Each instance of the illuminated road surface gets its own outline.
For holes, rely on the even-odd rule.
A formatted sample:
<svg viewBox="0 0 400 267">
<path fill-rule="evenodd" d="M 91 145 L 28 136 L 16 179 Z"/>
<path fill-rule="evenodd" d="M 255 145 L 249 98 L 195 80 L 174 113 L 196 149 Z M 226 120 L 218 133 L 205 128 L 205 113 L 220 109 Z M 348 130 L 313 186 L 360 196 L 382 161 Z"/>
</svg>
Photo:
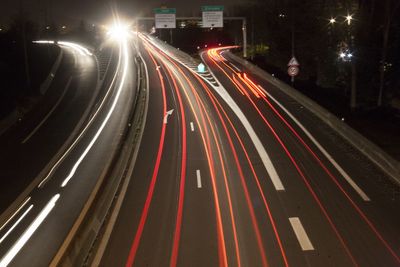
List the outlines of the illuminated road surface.
<svg viewBox="0 0 400 267">
<path fill-rule="evenodd" d="M 211 73 L 197 74 L 192 62 L 177 51 L 150 37 L 139 34 L 138 48 L 147 70 L 149 100 L 145 126 L 136 164 L 125 193 L 115 223 L 107 225 L 112 230 L 99 241 L 100 250 L 93 255 L 95 266 L 399 266 L 400 228 L 400 199 L 389 192 L 394 188 L 379 170 L 346 143 L 327 126 L 293 100 L 262 78 L 254 75 L 232 57 L 226 48 L 212 49 L 203 52 L 201 56 Z M 1 266 L 42 266 L 47 265 L 67 234 L 82 205 L 101 175 L 103 168 L 111 159 L 127 121 L 133 95 L 132 76 L 135 72 L 130 65 L 127 43 L 121 42 L 115 82 L 106 93 L 93 120 L 88 122 L 81 137 L 55 170 L 30 197 L 1 230 L 0 243 Z"/>
<path fill-rule="evenodd" d="M 399 266 L 400 227 L 399 199 L 390 194 L 387 182 L 381 182 L 382 173 L 309 112 L 262 78 L 253 76 L 245 67 L 230 58 L 226 48 L 209 50 L 202 53 L 202 58 L 212 73 L 197 74 L 195 65 L 176 50 L 148 36 L 141 35 L 140 50 L 147 67 L 150 81 L 148 115 L 136 165 L 111 234 L 104 239 L 100 251 L 95 258 L 94 265 L 109 266 L 330 266 Z"/>
<path fill-rule="evenodd" d="M 130 114 L 135 93 L 134 86 L 135 73 L 132 61 L 130 45 L 125 41 L 115 46 L 115 53 L 114 62 L 115 68 L 110 68 L 103 81 L 101 87 L 87 117 L 81 125 L 73 139 L 42 176 L 34 189 L 30 191 L 28 197 L 9 219 L 1 226 L 0 239 L 0 266 L 47 266 L 54 257 L 81 211 L 97 182 L 104 178 L 104 173 L 111 162 L 128 125 L 128 118 Z M 81 60 L 90 64 L 95 71 L 95 60 L 91 52 L 78 44 L 67 42 L 58 42 L 61 47 L 75 50 Z M 96 90 L 96 83 L 90 90 Z M 39 132 L 32 136 L 42 136 Z M 70 111 L 72 116 L 74 111 Z"/>
</svg>

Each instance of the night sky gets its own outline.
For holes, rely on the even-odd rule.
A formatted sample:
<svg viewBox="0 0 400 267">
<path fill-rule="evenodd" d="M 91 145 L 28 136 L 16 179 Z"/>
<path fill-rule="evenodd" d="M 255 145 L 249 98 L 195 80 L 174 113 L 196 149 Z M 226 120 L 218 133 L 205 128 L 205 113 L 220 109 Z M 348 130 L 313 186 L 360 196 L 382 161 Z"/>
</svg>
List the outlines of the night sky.
<svg viewBox="0 0 400 267">
<path fill-rule="evenodd" d="M 21 0 L 25 11 L 30 19 L 37 21 L 41 24 L 45 23 L 47 16 L 47 22 L 54 21 L 60 24 L 74 23 L 83 19 L 91 23 L 106 23 L 111 16 L 111 6 L 117 7 L 122 16 L 130 18 L 136 15 L 142 15 L 149 14 L 153 8 L 163 5 L 177 8 L 177 15 L 199 15 L 200 9 L 202 5 L 223 5 L 227 6 L 239 3 L 255 1 L 257 0 L 163 0 L 121 0 L 117 1 L 103 0 Z M 5 25 L 9 23 L 11 18 L 19 12 L 19 0 L 1 0 L 0 17 L 0 25 Z"/>
</svg>

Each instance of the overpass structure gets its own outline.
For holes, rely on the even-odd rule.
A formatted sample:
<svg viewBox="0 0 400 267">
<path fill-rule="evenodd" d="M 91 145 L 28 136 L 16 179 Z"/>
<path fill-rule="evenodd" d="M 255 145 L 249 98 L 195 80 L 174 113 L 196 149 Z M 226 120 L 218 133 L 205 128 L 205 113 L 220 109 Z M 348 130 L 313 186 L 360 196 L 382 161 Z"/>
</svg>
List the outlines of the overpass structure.
<svg viewBox="0 0 400 267">
<path fill-rule="evenodd" d="M 247 59 L 247 21 L 246 17 L 224 17 L 223 20 L 226 21 L 242 21 L 242 32 L 243 50 L 243 57 Z M 142 21 L 155 21 L 155 17 L 138 17 L 136 20 L 136 25 L 140 25 L 141 20 Z M 176 17 L 176 20 L 187 20 L 198 21 L 202 21 L 202 17 Z"/>
</svg>

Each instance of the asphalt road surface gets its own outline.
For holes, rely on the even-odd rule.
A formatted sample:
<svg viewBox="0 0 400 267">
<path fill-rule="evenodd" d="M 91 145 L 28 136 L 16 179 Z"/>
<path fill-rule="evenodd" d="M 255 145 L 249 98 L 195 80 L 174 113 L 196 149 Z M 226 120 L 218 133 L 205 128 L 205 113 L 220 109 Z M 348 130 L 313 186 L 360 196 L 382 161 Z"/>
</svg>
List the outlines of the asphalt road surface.
<svg viewBox="0 0 400 267">
<path fill-rule="evenodd" d="M 395 186 L 380 171 L 322 122 L 263 78 L 253 76 L 245 67 L 232 59 L 226 49 L 209 49 L 200 55 L 212 73 L 196 73 L 196 65 L 178 51 L 151 37 L 141 35 L 139 50 L 147 67 L 150 81 L 148 115 L 136 165 L 120 210 L 107 244 L 94 265 L 107 266 L 347 266 L 400 266 L 400 198 L 393 194 Z"/>
<path fill-rule="evenodd" d="M 232 57 L 227 48 L 210 49 L 202 52 L 201 57 L 207 67 L 206 73 L 198 73 L 194 60 L 154 38 L 139 33 L 139 40 L 121 41 L 115 53 L 115 71 L 110 71 L 109 83 L 98 90 L 89 117 L 85 119 L 71 148 L 56 167 L 31 193 L 16 215 L 0 228 L 0 266 L 46 266 L 60 247 L 96 183 L 100 181 L 117 150 L 126 127 L 135 94 L 135 69 L 132 65 L 131 46 L 135 43 L 147 70 L 149 103 L 137 160 L 126 190 L 117 196 L 122 202 L 115 221 L 105 226 L 113 230 L 99 241 L 99 249 L 95 253 L 93 266 L 400 266 L 400 200 L 394 184 L 376 167 L 312 114 L 262 77 L 256 76 Z M 43 165 L 54 155 L 54 151 L 43 160 Z M 86 53 L 86 58 L 93 63 L 92 56 Z M 30 138 L 43 136 L 39 131 Z M 58 142 L 66 142 L 67 135 Z"/>
<path fill-rule="evenodd" d="M 134 86 L 136 77 L 132 57 L 132 51 L 128 42 L 120 42 L 103 53 L 111 53 L 109 63 L 105 64 L 106 70 L 101 71 L 101 61 L 97 66 L 95 57 L 83 47 L 68 43 L 59 45 L 66 50 L 67 55 L 54 80 L 51 90 L 65 90 L 65 93 L 58 94 L 59 104 L 52 100 L 48 100 L 55 109 L 43 113 L 48 115 L 36 115 L 38 119 L 29 119 L 29 123 L 20 123 L 25 130 L 10 129 L 20 134 L 11 133 L 4 137 L 12 141 L 6 146 L 11 166 L 5 168 L 10 171 L 1 173 L 6 177 L 4 183 L 10 191 L 23 189 L 31 182 L 34 186 L 23 200 L 16 206 L 14 214 L 0 227 L 0 266 L 48 266 L 71 229 L 98 181 L 102 179 L 120 145 L 122 136 L 126 132 L 135 94 Z M 38 181 L 33 175 L 40 172 Z M 19 188 L 14 188 L 13 182 L 19 184 Z M 24 178 L 25 184 L 19 181 Z M 1 158 L 7 158 L 6 154 Z M 13 162 L 12 158 L 18 162 Z M 12 193 L 22 193 L 17 191 Z"/>
</svg>

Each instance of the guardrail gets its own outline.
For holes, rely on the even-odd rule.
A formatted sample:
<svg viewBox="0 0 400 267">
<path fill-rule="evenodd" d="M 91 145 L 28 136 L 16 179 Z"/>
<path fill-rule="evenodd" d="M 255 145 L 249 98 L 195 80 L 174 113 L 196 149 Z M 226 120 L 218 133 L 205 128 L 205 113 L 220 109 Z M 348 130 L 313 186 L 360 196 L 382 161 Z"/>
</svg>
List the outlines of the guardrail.
<svg viewBox="0 0 400 267">
<path fill-rule="evenodd" d="M 104 228 L 105 223 L 115 199 L 115 197 L 118 192 L 125 177 L 129 176 L 132 170 L 131 166 L 137 154 L 142 133 L 144 112 L 147 98 L 145 89 L 145 79 L 139 79 L 144 71 L 140 58 L 135 58 L 138 65 L 138 79 L 137 94 L 134 101 L 134 108 L 129 120 L 130 126 L 125 134 L 116 157 L 98 182 L 69 234 L 49 266 L 81 266 L 85 265 L 90 256 L 95 243 Z"/>
<path fill-rule="evenodd" d="M 265 79 L 269 82 L 274 85 L 287 95 L 302 105 L 309 110 L 339 134 L 352 145 L 356 148 L 370 160 L 374 163 L 397 184 L 400 185 L 400 162 L 394 159 L 379 147 L 352 128 L 340 120 L 334 115 L 306 96 L 302 94 L 290 86 L 276 78 L 271 76 L 270 74 L 246 60 L 237 56 L 230 52 L 230 56 L 235 60 L 244 65 L 255 74 Z"/>
</svg>

